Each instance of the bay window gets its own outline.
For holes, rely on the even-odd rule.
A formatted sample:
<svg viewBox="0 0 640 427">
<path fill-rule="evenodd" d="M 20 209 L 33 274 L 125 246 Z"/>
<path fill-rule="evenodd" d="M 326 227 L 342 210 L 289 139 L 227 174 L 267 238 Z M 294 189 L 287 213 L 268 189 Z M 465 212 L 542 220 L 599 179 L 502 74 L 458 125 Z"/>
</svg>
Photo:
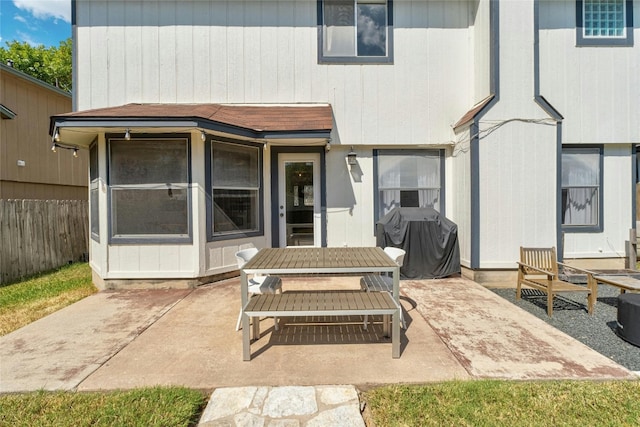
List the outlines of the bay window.
<svg viewBox="0 0 640 427">
<path fill-rule="evenodd" d="M 99 243 L 100 239 L 99 214 L 99 182 L 98 159 L 98 145 L 96 141 L 90 148 L 89 157 L 90 180 L 89 184 L 90 198 L 90 224 L 91 238 Z"/>
<path fill-rule="evenodd" d="M 167 136 L 153 135 L 129 139 L 109 137 L 109 177 L 110 231 L 111 241 L 115 243 L 140 243 L 191 242 L 190 200 L 189 137 L 184 135 L 175 135 Z"/>
<path fill-rule="evenodd" d="M 261 220 L 260 211 L 261 199 L 260 195 L 261 185 L 261 155 L 262 147 L 222 141 L 211 141 L 210 146 L 210 183 L 211 205 L 209 209 L 210 237 L 228 237 L 259 233 Z"/>
</svg>

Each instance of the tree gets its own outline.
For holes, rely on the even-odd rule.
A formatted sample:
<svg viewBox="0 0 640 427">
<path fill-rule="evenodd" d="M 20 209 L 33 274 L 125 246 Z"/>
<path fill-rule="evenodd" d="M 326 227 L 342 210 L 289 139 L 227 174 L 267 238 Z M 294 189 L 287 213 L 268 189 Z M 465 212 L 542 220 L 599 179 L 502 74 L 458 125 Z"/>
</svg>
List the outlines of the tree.
<svg viewBox="0 0 640 427">
<path fill-rule="evenodd" d="M 0 47 L 0 61 L 6 65 L 11 60 L 14 68 L 65 91 L 71 92 L 72 86 L 72 40 L 69 38 L 59 43 L 59 47 L 51 47 L 47 48 L 43 45 L 33 46 L 25 42 L 13 41 L 5 43 L 7 47 Z"/>
</svg>

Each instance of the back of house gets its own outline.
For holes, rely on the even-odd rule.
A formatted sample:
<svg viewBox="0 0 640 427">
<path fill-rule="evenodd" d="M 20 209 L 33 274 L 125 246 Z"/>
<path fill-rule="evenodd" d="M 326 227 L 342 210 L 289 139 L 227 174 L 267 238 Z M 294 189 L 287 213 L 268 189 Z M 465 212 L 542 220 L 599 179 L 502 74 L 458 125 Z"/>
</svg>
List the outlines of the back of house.
<svg viewBox="0 0 640 427">
<path fill-rule="evenodd" d="M 519 246 L 558 246 L 561 256 L 586 263 L 619 266 L 630 228 L 635 228 L 636 146 L 640 141 L 640 85 L 637 74 L 640 1 L 614 0 L 433 1 L 429 0 L 73 1 L 74 69 L 74 112 L 52 116 L 50 134 L 59 133 L 61 142 L 90 151 L 91 263 L 98 286 L 193 286 L 236 272 L 235 251 L 246 247 L 315 246 L 374 246 L 376 221 L 396 207 L 432 207 L 457 224 L 462 273 L 481 282 L 514 276 Z"/>
</svg>

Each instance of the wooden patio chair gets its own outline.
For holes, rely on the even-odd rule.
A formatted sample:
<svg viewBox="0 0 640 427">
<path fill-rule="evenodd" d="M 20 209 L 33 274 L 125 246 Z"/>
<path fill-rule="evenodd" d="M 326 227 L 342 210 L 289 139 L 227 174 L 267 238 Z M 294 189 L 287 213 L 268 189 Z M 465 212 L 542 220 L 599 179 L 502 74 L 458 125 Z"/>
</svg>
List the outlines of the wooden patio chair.
<svg viewBox="0 0 640 427">
<path fill-rule="evenodd" d="M 518 279 L 516 293 L 516 300 L 521 299 L 521 289 L 522 285 L 543 291 L 547 294 L 547 312 L 548 316 L 552 317 L 553 311 L 553 300 L 556 294 L 570 292 L 577 292 L 586 293 L 587 297 L 587 309 L 589 314 L 592 315 L 597 296 L 597 282 L 594 280 L 592 272 L 562 263 L 557 261 L 556 251 L 556 247 L 544 248 L 532 248 L 520 247 L 520 260 L 518 263 Z M 577 271 L 587 276 L 587 282 L 586 286 L 579 285 L 562 280 L 558 277 L 559 271 L 559 266 Z"/>
</svg>

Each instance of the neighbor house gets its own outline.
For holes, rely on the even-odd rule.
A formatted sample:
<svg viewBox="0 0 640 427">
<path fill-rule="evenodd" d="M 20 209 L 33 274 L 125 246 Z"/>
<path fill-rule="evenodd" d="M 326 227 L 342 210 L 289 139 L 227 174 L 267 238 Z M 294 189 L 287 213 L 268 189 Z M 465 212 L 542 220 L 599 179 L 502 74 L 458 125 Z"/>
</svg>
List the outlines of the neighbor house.
<svg viewBox="0 0 640 427">
<path fill-rule="evenodd" d="M 193 286 L 237 270 L 234 253 L 242 247 L 317 246 L 375 246 L 375 221 L 396 206 L 432 206 L 457 224 L 463 274 L 484 281 L 495 271 L 514 271 L 519 246 L 558 246 L 564 258 L 619 265 L 630 229 L 635 227 L 636 145 L 640 143 L 640 49 L 637 45 L 640 0 L 479 0 L 459 1 L 403 0 L 309 0 L 115 1 L 75 0 L 73 4 L 74 72 L 74 112 L 52 116 L 49 132 L 65 143 L 90 150 L 91 260 L 95 281 L 100 287 L 150 285 Z"/>
<path fill-rule="evenodd" d="M 0 64 L 0 199 L 43 199 L 66 200 L 87 200 L 87 178 L 88 156 L 86 151 L 72 151 L 51 157 L 51 138 L 49 134 L 49 116 L 70 111 L 72 104 L 72 95 L 13 68 L 10 64 Z"/>
</svg>

